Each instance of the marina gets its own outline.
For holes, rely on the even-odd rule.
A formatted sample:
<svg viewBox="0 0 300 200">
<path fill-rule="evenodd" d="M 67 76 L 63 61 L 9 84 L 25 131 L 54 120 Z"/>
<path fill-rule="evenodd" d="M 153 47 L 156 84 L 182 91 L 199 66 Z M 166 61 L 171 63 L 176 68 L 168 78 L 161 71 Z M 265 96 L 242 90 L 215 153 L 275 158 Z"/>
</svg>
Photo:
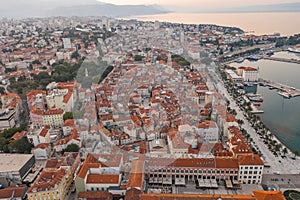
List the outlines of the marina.
<svg viewBox="0 0 300 200">
<path fill-rule="evenodd" d="M 268 86 L 270 90 L 275 89 L 280 90 L 277 93 L 282 96 L 286 98 L 290 98 L 300 96 L 300 89 L 295 89 L 297 88 L 293 87 L 283 84 L 275 82 L 268 80 L 263 80 L 261 81 L 263 85 Z"/>
</svg>

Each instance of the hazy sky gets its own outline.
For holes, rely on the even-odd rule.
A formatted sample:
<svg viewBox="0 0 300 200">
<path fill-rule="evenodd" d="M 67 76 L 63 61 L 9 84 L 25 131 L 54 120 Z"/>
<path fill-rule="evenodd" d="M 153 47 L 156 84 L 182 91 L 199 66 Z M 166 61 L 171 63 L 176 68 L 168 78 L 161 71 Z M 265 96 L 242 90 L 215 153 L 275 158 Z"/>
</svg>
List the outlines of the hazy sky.
<svg viewBox="0 0 300 200">
<path fill-rule="evenodd" d="M 216 7 L 220 8 L 233 7 L 248 5 L 269 4 L 284 3 L 295 2 L 299 2 L 299 0 L 261 0 L 257 1 L 251 0 L 99 0 L 99 1 L 116 4 L 136 4 L 151 4 L 168 5 L 173 6 L 194 7 L 207 7 L 211 8 Z"/>
</svg>

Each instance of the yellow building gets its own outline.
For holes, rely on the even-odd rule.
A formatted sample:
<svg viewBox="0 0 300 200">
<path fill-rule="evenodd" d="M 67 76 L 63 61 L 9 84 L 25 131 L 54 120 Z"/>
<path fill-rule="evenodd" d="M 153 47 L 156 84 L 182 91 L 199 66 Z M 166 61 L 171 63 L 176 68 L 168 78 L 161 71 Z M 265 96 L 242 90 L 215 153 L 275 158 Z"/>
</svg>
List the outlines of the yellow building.
<svg viewBox="0 0 300 200">
<path fill-rule="evenodd" d="M 50 109 L 52 110 L 48 109 L 50 110 L 45 111 L 42 117 L 43 123 L 44 125 L 48 125 L 53 127 L 56 126 L 62 126 L 64 122 L 63 118 L 64 110 L 60 109 Z"/>
<path fill-rule="evenodd" d="M 28 200 L 41 200 L 46 199 L 55 200 L 53 199 L 60 200 L 65 199 L 66 196 L 72 182 L 72 176 L 70 170 L 64 169 L 65 168 L 61 168 L 59 169 L 44 169 L 41 174 L 36 180 L 32 186 L 31 186 L 27 192 L 28 198 Z"/>
</svg>

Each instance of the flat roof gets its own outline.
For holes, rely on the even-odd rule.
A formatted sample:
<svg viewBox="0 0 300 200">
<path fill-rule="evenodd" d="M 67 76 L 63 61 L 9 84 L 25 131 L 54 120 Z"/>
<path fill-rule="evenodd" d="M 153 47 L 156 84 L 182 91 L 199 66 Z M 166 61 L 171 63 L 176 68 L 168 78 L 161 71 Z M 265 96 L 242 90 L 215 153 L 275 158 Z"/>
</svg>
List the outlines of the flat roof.
<svg viewBox="0 0 300 200">
<path fill-rule="evenodd" d="M 0 154 L 0 173 L 7 172 L 15 171 L 19 171 L 33 156 L 33 154 Z"/>
</svg>

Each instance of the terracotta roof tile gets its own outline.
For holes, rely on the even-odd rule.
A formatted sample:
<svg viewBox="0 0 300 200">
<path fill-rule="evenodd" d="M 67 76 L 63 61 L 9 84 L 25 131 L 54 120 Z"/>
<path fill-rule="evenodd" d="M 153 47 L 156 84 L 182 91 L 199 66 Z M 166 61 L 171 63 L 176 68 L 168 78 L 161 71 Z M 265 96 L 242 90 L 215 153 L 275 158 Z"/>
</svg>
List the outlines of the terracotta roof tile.
<svg viewBox="0 0 300 200">
<path fill-rule="evenodd" d="M 86 183 L 89 184 L 119 184 L 120 176 L 120 174 L 88 174 L 87 177 Z"/>
</svg>

